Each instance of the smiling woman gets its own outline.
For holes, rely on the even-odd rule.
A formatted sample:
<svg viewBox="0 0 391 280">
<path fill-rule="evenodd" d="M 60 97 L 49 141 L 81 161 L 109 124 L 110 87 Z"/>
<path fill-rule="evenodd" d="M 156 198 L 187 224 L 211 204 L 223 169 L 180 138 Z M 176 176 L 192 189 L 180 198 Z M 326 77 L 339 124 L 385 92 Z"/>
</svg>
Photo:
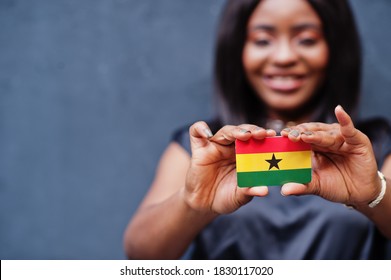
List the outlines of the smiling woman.
<svg viewBox="0 0 391 280">
<path fill-rule="evenodd" d="M 191 258 L 213 259 L 382 259 L 387 257 L 386 249 L 391 237 L 391 194 L 379 169 L 384 173 L 387 178 L 391 178 L 391 128 L 385 120 L 359 121 L 354 118 L 359 93 L 361 65 L 359 38 L 348 2 L 343 0 L 229 0 L 223 12 L 217 36 L 215 60 L 215 81 L 218 110 L 214 120 L 186 126 L 176 132 L 160 162 L 154 182 L 125 232 L 125 250 L 130 258 L 179 258 L 192 243 Z M 304 145 L 311 159 L 304 163 L 302 159 L 287 163 L 275 149 L 264 158 L 251 154 L 245 161 L 262 161 L 261 176 L 254 175 L 252 167 L 243 166 L 242 155 L 235 158 L 235 143 L 263 142 L 279 133 L 287 141 Z M 262 170 L 281 169 L 300 169 L 305 171 L 306 178 L 301 183 L 283 182 L 281 187 L 269 187 L 277 182 Z M 238 188 L 238 182 L 253 186 L 255 180 L 260 186 Z M 311 162 L 312 174 L 307 173 Z M 351 205 L 355 210 L 348 209 L 345 205 Z"/>
</svg>

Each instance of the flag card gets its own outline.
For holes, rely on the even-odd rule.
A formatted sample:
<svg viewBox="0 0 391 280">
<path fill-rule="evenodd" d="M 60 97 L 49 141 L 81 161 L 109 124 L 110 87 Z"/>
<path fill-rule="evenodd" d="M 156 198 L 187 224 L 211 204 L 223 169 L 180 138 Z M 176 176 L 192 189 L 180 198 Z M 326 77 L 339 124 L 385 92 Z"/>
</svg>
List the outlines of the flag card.
<svg viewBox="0 0 391 280">
<path fill-rule="evenodd" d="M 277 136 L 275 137 L 268 137 L 262 140 L 255 139 L 251 138 L 247 141 L 236 140 L 235 144 L 236 154 L 236 161 L 237 181 L 239 187 L 266 186 L 280 186 L 286 183 L 291 182 L 301 183 L 305 184 L 310 182 L 312 177 L 311 152 L 311 145 L 302 141 L 294 142 L 285 137 Z"/>
</svg>

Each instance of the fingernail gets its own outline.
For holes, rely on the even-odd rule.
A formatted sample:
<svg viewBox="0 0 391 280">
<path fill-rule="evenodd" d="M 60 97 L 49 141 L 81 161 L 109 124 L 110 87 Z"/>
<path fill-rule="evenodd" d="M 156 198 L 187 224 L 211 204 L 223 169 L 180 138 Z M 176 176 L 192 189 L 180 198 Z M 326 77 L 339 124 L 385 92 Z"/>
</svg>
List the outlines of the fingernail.
<svg viewBox="0 0 391 280">
<path fill-rule="evenodd" d="M 250 131 L 245 129 L 241 129 L 240 132 L 244 134 L 246 133 L 250 133 Z"/>
<path fill-rule="evenodd" d="M 303 134 L 309 136 L 313 135 L 315 134 L 311 131 L 306 131 L 301 134 Z"/>
<path fill-rule="evenodd" d="M 208 138 L 211 138 L 213 135 L 211 131 L 209 130 L 211 129 L 205 128 L 204 131 Z"/>
<path fill-rule="evenodd" d="M 336 108 L 340 107 L 340 110 L 341 108 L 344 112 L 345 111 L 343 107 L 341 105 L 337 105 L 338 106 Z"/>
<path fill-rule="evenodd" d="M 283 192 L 282 188 L 280 192 L 282 196 L 286 197 L 287 195 L 283 193 Z"/>
<path fill-rule="evenodd" d="M 297 137 L 300 135 L 299 131 L 297 130 L 293 130 L 288 134 L 296 138 Z"/>
</svg>

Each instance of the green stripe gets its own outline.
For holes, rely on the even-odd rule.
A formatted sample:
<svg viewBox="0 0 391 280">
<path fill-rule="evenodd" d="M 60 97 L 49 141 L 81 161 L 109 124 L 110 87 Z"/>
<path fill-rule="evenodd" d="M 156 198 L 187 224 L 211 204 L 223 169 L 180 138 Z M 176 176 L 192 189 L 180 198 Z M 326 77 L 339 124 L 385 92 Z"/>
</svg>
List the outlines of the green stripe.
<svg viewBox="0 0 391 280">
<path fill-rule="evenodd" d="M 286 183 L 290 182 L 303 183 L 303 184 L 311 182 L 311 173 L 313 169 L 309 168 L 306 169 L 282 170 L 277 170 L 254 172 L 241 172 L 237 173 L 237 179 L 239 187 L 264 186 L 280 186 Z"/>
</svg>

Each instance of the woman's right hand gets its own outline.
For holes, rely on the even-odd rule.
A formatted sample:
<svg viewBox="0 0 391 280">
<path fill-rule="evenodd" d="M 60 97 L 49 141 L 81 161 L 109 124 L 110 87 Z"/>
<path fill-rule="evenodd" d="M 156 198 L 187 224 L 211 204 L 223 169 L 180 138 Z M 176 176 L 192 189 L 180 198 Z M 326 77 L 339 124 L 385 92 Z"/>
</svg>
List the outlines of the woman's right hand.
<svg viewBox="0 0 391 280">
<path fill-rule="evenodd" d="M 190 127 L 190 140 L 192 153 L 190 166 L 186 178 L 185 195 L 185 199 L 189 206 L 198 211 L 206 213 L 225 214 L 230 213 L 247 203 L 255 196 L 263 196 L 267 195 L 268 191 L 267 187 L 238 188 L 237 184 L 236 171 L 235 146 L 235 140 L 237 139 L 245 141 L 251 138 L 261 139 L 276 135 L 275 131 L 271 130 L 266 130 L 257 126 L 245 124 L 238 126 L 224 126 L 213 136 L 206 122 L 197 122 Z"/>
</svg>

